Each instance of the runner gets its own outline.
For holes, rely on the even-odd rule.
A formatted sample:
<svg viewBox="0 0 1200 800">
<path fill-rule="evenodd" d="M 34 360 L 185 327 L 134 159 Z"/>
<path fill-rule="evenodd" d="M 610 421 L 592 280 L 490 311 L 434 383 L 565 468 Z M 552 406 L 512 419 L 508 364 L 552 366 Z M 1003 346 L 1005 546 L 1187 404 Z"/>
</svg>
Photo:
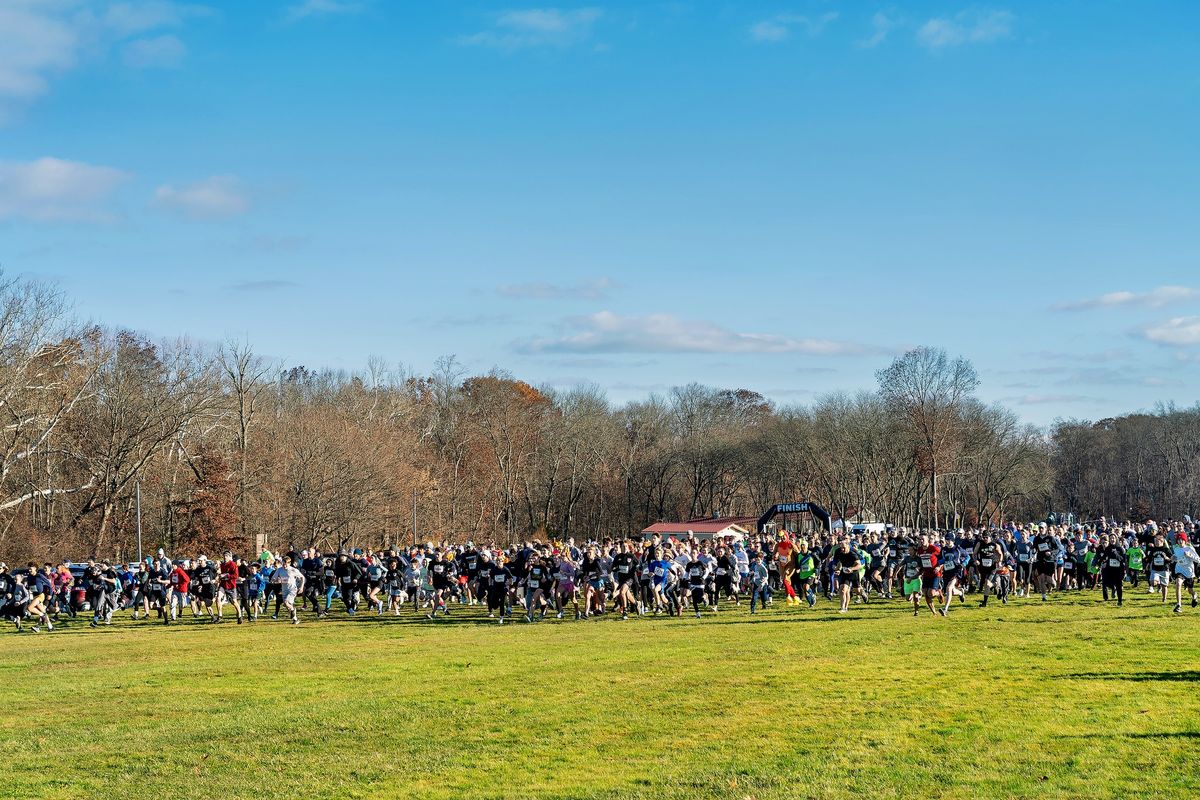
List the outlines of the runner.
<svg viewBox="0 0 1200 800">
<path fill-rule="evenodd" d="M 200 607 L 208 613 L 211 622 L 215 623 L 219 621 L 216 612 L 216 604 L 218 581 L 218 573 L 216 567 L 210 563 L 205 555 L 200 555 L 193 577 L 193 586 L 199 586 L 197 596 Z"/>
<path fill-rule="evenodd" d="M 487 606 L 489 618 L 499 617 L 498 624 L 503 625 L 507 613 L 509 592 L 515 581 L 515 577 L 510 569 L 506 565 L 504 556 L 500 555 L 486 572 L 487 590 Z"/>
<path fill-rule="evenodd" d="M 898 565 L 897 575 L 901 586 L 902 594 L 906 600 L 913 604 L 913 616 L 919 616 L 920 603 L 922 594 L 922 561 L 918 553 L 918 546 L 914 543 L 909 545 L 908 552 L 903 555 Z"/>
<path fill-rule="evenodd" d="M 439 557 L 435 554 L 430 564 L 429 572 L 432 588 L 432 601 L 433 607 L 427 618 L 431 620 L 435 619 L 438 610 L 442 610 L 444 618 L 450 614 L 447 602 L 456 579 L 453 552 L 448 550 Z"/>
<path fill-rule="evenodd" d="M 1054 587 L 1056 574 L 1058 567 L 1058 557 L 1059 542 L 1044 526 L 1033 539 L 1033 546 L 1035 561 L 1036 588 L 1040 593 L 1044 603 L 1047 599 L 1049 591 Z"/>
<path fill-rule="evenodd" d="M 574 607 L 576 621 L 581 618 L 581 613 L 575 583 L 577 567 L 571 556 L 570 551 L 564 548 L 558 554 L 556 578 L 557 584 L 555 599 L 558 619 L 563 619 L 566 602 L 571 602 Z"/>
<path fill-rule="evenodd" d="M 751 594 L 750 605 L 750 614 L 756 614 L 756 603 L 760 603 L 765 606 L 766 598 L 770 595 L 769 582 L 769 574 L 767 568 L 762 562 L 761 556 L 756 552 L 751 556 L 750 569 Z M 787 577 L 785 585 L 790 585 L 790 576 Z"/>
<path fill-rule="evenodd" d="M 927 606 L 931 613 L 941 613 L 944 617 L 947 613 L 944 608 L 939 611 L 934 605 L 934 597 L 940 597 L 942 585 L 941 581 L 940 546 L 932 542 L 927 534 L 921 534 L 920 539 L 920 545 L 916 551 L 921 564 L 921 578 L 923 595 Z"/>
<path fill-rule="evenodd" d="M 340 551 L 333 568 L 337 590 L 340 594 L 343 603 L 348 616 L 354 616 L 357 610 L 358 590 L 358 585 L 362 575 L 362 569 L 358 561 L 354 560 L 344 551 Z"/>
<path fill-rule="evenodd" d="M 232 553 L 227 551 L 224 555 L 224 559 L 220 566 L 220 590 L 217 601 L 217 622 L 223 621 L 223 609 L 226 604 L 232 604 L 237 614 L 237 624 L 242 624 L 244 620 L 242 607 L 238 589 L 239 573 L 238 563 L 234 558 Z"/>
<path fill-rule="evenodd" d="M 1128 553 L 1120 545 L 1116 536 L 1104 536 L 1101 540 L 1098 560 L 1100 560 L 1103 598 L 1106 602 L 1112 597 L 1116 598 L 1118 607 L 1123 606 L 1123 585 L 1128 559 Z"/>
<path fill-rule="evenodd" d="M 1172 549 L 1167 546 L 1164 536 L 1160 533 L 1154 536 L 1151 546 L 1146 550 L 1146 559 L 1150 570 L 1149 581 L 1151 593 L 1157 591 L 1161 594 L 1162 602 L 1166 604 L 1168 588 L 1170 582 L 1170 571 L 1174 556 Z"/>
<path fill-rule="evenodd" d="M 1200 566 L 1200 557 L 1193 545 L 1189 543 L 1187 535 L 1181 532 L 1177 534 L 1173 550 L 1174 578 L 1177 602 L 1173 612 L 1182 613 L 1182 595 L 1184 588 L 1189 591 L 1191 598 L 1191 607 L 1196 608 L 1198 604 L 1195 582 L 1197 566 Z"/>
<path fill-rule="evenodd" d="M 833 557 L 833 562 L 840 586 L 841 602 L 839 613 L 846 613 L 850 602 L 851 592 L 860 588 L 861 584 L 861 571 L 864 566 L 858 552 L 851 545 L 849 539 L 843 539 Z"/>
<path fill-rule="evenodd" d="M 296 597 L 303 588 L 304 580 L 302 572 L 293 565 L 292 556 L 284 556 L 280 565 L 276 569 L 272 576 L 272 581 L 277 587 L 283 605 L 289 614 L 293 625 L 298 625 L 300 622 L 295 604 Z"/>
<path fill-rule="evenodd" d="M 706 565 L 697 557 L 692 557 L 687 563 L 685 571 L 689 593 L 696 619 L 701 619 L 700 607 L 706 603 L 706 588 L 708 573 Z"/>
<path fill-rule="evenodd" d="M 974 552 L 974 562 L 976 566 L 982 598 L 980 602 L 980 607 L 986 607 L 989 595 L 994 588 L 994 575 L 1004 560 L 1004 552 L 1000 544 L 994 540 L 992 530 L 984 530 L 982 538 L 976 545 Z M 1006 596 L 1001 603 L 1006 603 Z"/>
</svg>

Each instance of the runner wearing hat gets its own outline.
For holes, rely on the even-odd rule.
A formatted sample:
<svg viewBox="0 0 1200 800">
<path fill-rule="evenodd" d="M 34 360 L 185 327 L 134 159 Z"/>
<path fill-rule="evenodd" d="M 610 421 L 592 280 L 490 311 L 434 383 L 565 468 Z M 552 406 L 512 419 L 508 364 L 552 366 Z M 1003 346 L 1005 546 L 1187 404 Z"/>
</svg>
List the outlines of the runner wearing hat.
<svg viewBox="0 0 1200 800">
<path fill-rule="evenodd" d="M 1200 556 L 1193 545 L 1189 543 L 1187 535 L 1181 532 L 1177 535 L 1173 550 L 1174 578 L 1177 602 L 1174 609 L 1175 613 L 1182 613 L 1182 595 L 1184 588 L 1189 591 L 1191 598 L 1191 607 L 1195 608 L 1198 603 L 1195 583 L 1197 567 L 1200 566 Z"/>
</svg>

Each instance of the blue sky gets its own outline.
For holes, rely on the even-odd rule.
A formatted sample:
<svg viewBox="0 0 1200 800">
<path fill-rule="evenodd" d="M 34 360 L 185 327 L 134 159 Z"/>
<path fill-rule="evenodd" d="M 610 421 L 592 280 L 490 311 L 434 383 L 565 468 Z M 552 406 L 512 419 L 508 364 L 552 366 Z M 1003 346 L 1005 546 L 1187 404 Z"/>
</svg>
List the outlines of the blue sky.
<svg viewBox="0 0 1200 800">
<path fill-rule="evenodd" d="M 974 360 L 983 382 L 979 393 L 1042 425 L 1058 417 L 1092 418 L 1200 398 L 1200 6 L 1192 2 L 750 2 L 523 4 L 323 0 L 188 3 L 0 0 L 0 263 L 9 272 L 55 280 L 72 296 L 82 316 L 164 337 L 247 338 L 262 352 L 291 364 L 361 370 L 372 354 L 426 372 L 439 355 L 454 354 L 472 371 L 500 366 L 533 383 L 596 382 L 618 403 L 690 381 L 758 390 L 781 403 L 803 403 L 827 391 L 874 386 L 874 373 L 907 345 L 934 344 Z"/>
</svg>

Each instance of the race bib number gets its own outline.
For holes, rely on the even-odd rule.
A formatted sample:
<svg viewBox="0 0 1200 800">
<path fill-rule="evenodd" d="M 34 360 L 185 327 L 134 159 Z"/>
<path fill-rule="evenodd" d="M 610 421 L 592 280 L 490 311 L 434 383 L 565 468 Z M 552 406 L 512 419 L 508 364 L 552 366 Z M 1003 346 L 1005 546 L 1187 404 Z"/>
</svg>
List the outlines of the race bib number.
<svg viewBox="0 0 1200 800">
<path fill-rule="evenodd" d="M 341 582 L 344 584 L 350 584 L 351 582 L 351 576 L 347 575 L 341 578 Z"/>
<path fill-rule="evenodd" d="M 921 555 L 921 563 L 922 567 L 927 569 L 932 568 L 933 565 L 931 555 Z"/>
<path fill-rule="evenodd" d="M 1022 553 L 1018 555 L 1018 560 L 1021 562 L 1027 562 L 1031 559 L 1028 553 Z"/>
<path fill-rule="evenodd" d="M 716 575 L 721 576 L 723 576 L 727 574 L 727 570 L 720 568 L 719 567 L 716 571 Z"/>
<path fill-rule="evenodd" d="M 1115 558 L 1113 559 L 1109 559 L 1108 564 L 1110 567 L 1117 568 L 1122 566 L 1121 561 Z"/>
<path fill-rule="evenodd" d="M 984 558 L 980 560 L 983 567 L 991 567 L 993 564 L 993 560 L 989 558 Z"/>
<path fill-rule="evenodd" d="M 1049 547 L 1048 543 L 1038 543 L 1037 547 L 1040 552 L 1046 552 Z"/>
</svg>

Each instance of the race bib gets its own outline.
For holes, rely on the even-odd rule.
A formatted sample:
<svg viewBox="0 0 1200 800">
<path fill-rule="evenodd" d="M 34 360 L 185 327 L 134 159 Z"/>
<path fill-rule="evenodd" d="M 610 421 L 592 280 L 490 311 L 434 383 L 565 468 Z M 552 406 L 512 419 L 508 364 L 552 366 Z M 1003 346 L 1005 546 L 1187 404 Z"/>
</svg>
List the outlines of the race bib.
<svg viewBox="0 0 1200 800">
<path fill-rule="evenodd" d="M 1111 567 L 1116 568 L 1122 566 L 1120 559 L 1109 559 L 1108 564 Z"/>
<path fill-rule="evenodd" d="M 347 584 L 351 583 L 351 576 L 347 575 L 346 576 L 342 576 L 341 581 L 343 584 Z"/>
<path fill-rule="evenodd" d="M 983 567 L 991 567 L 993 563 L 993 559 L 985 558 L 980 560 Z"/>
<path fill-rule="evenodd" d="M 1037 547 L 1040 552 L 1044 552 L 1048 550 L 1049 546 L 1048 543 L 1038 543 Z"/>
<path fill-rule="evenodd" d="M 930 555 L 921 555 L 921 561 L 922 567 L 928 569 L 933 567 L 932 560 Z"/>
<path fill-rule="evenodd" d="M 1028 553 L 1022 553 L 1018 555 L 1018 560 L 1021 562 L 1027 562 L 1031 559 Z"/>
<path fill-rule="evenodd" d="M 716 575 L 721 576 L 723 576 L 727 574 L 727 570 L 720 568 L 719 567 L 716 571 Z"/>
</svg>

